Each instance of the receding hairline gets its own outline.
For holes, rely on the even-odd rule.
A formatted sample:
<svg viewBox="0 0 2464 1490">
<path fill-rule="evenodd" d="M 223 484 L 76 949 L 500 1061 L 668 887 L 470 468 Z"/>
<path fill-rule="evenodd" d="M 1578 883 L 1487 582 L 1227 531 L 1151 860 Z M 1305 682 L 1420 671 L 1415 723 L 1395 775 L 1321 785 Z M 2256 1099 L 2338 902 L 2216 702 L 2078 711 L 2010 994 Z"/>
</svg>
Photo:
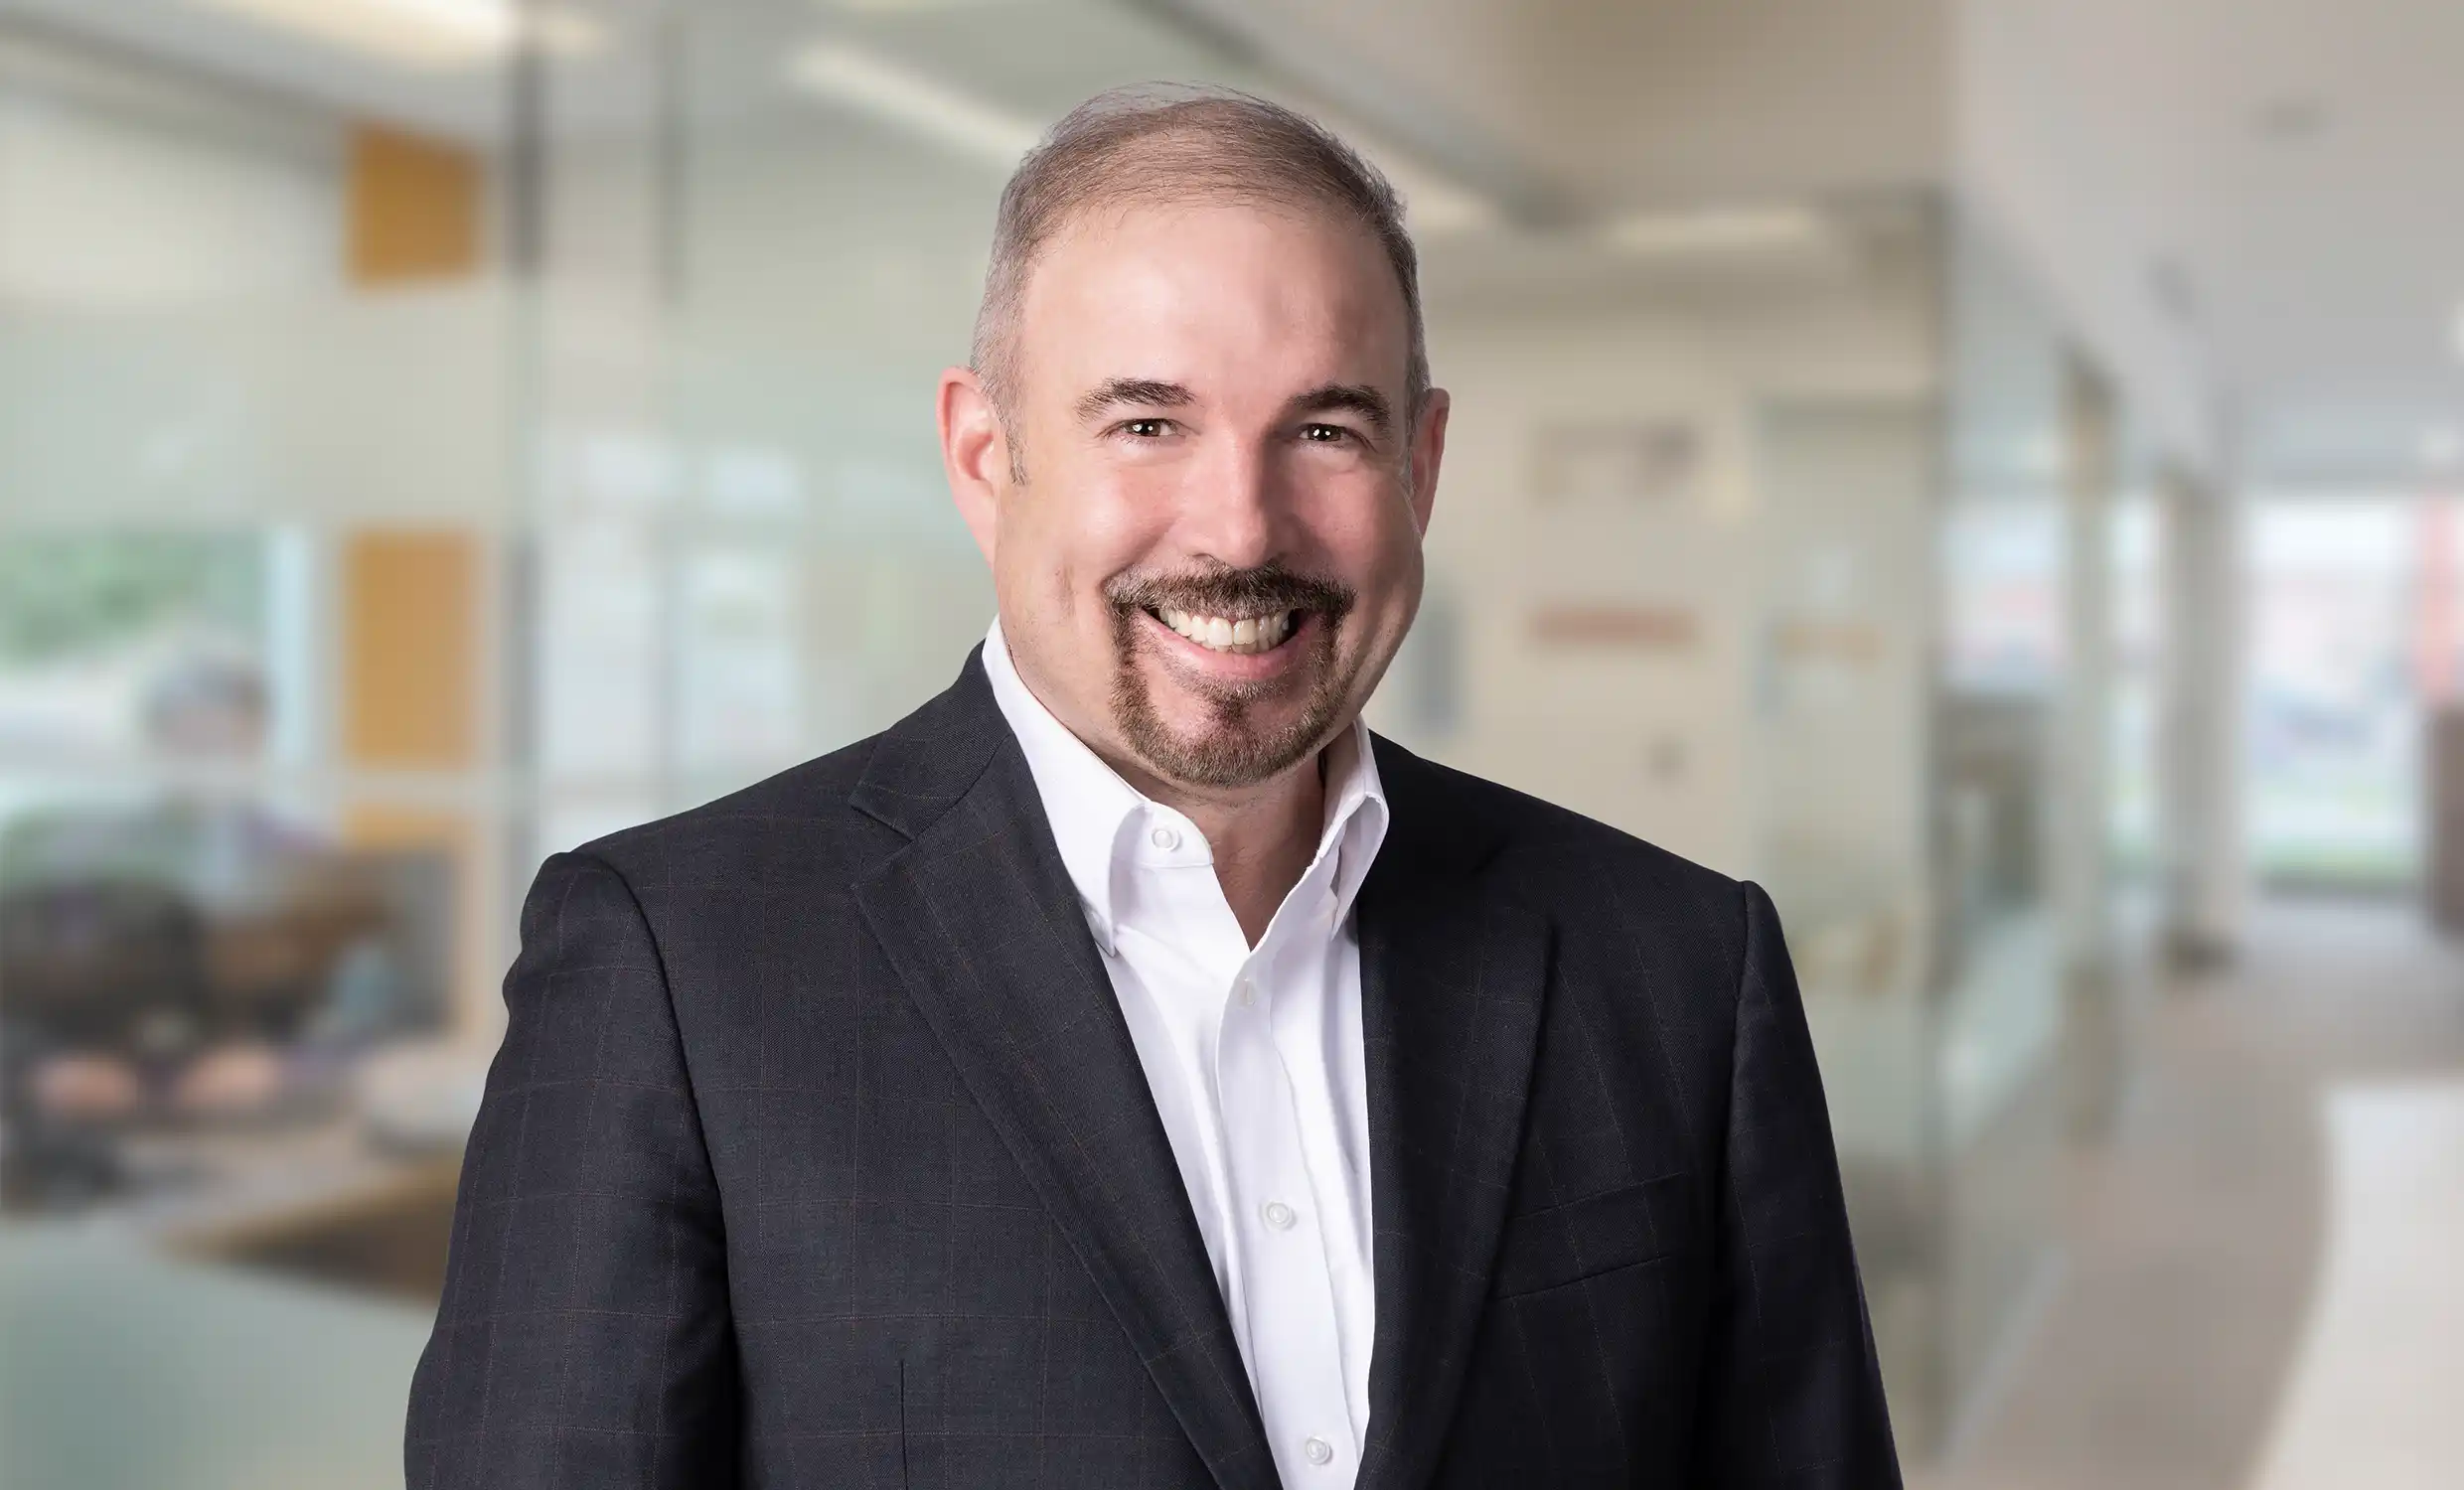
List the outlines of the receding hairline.
<svg viewBox="0 0 2464 1490">
<path fill-rule="evenodd" d="M 971 353 L 973 366 L 997 405 L 1006 410 L 1015 392 L 1015 347 L 1027 284 L 1053 245 L 1108 214 L 1118 221 L 1140 211 L 1226 205 L 1284 212 L 1363 230 L 1389 266 L 1403 301 L 1407 337 L 1404 390 L 1407 418 L 1422 404 L 1428 380 L 1416 251 L 1404 226 L 1402 202 L 1384 176 L 1330 131 L 1293 110 L 1231 89 L 1138 89 L 1101 93 L 1075 109 L 1024 159 L 1003 192 Z"/>
<path fill-rule="evenodd" d="M 1338 205 L 1319 202 L 1298 194 L 1277 194 L 1238 184 L 1175 183 L 1167 187 L 1101 188 L 1055 217 L 1017 267 L 1016 300 L 1009 310 L 1013 316 L 1023 311 L 1034 277 L 1057 252 L 1074 243 L 1101 238 L 1140 219 L 1168 218 L 1187 213 L 1229 209 L 1243 210 L 1312 229 L 1323 229 L 1355 237 L 1373 253 L 1382 267 L 1386 262 L 1373 231 Z M 1403 309 L 1408 331 L 1413 308 L 1407 303 Z M 1018 325 L 1014 320 L 1006 330 L 1014 337 Z"/>
</svg>

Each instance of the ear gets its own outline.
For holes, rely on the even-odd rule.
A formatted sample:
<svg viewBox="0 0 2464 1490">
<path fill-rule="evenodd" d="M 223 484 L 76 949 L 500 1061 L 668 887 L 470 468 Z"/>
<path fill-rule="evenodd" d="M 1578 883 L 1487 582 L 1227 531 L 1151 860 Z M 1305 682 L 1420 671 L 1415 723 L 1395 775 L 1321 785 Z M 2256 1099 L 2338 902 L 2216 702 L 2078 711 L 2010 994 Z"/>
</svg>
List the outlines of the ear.
<svg viewBox="0 0 2464 1490">
<path fill-rule="evenodd" d="M 1416 528 L 1425 535 L 1433 511 L 1451 409 L 1451 395 L 1444 389 L 1434 388 L 1425 393 L 1412 435 L 1410 501 Z"/>
<path fill-rule="evenodd" d="M 942 372 L 937 393 L 937 415 L 946 475 L 957 508 L 989 564 L 995 558 L 1001 510 L 1009 489 L 1010 460 L 1005 429 L 978 374 L 971 369 L 953 366 Z"/>
</svg>

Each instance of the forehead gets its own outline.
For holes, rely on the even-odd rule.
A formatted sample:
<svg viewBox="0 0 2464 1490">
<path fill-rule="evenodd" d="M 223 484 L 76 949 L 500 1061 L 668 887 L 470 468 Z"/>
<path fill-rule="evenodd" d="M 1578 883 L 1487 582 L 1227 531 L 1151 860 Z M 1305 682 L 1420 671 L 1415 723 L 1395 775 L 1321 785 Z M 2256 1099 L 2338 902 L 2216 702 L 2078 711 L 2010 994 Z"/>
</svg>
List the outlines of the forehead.
<svg viewBox="0 0 2464 1490">
<path fill-rule="evenodd" d="M 1312 385 L 1332 378 L 1402 388 L 1407 351 L 1408 313 L 1394 268 L 1369 228 L 1334 212 L 1268 203 L 1195 201 L 1100 206 L 1077 214 L 1038 253 L 1021 295 L 1015 354 L 1028 391 L 1073 395 L 1082 381 L 1127 375 L 1180 380 L 1203 395 L 1267 384 Z"/>
</svg>

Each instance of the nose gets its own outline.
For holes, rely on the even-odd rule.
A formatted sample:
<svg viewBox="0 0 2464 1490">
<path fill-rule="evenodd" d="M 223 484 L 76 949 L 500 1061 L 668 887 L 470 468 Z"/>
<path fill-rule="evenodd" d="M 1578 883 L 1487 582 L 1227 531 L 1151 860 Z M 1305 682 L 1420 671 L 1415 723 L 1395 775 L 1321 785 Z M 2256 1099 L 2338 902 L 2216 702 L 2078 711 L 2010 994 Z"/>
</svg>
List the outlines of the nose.
<svg viewBox="0 0 2464 1490">
<path fill-rule="evenodd" d="M 1283 548 L 1287 502 L 1281 479 L 1267 453 L 1249 440 L 1225 440 L 1194 467 L 1182 497 L 1182 542 L 1194 556 L 1210 558 L 1236 570 L 1255 567 L 1279 556 Z"/>
</svg>

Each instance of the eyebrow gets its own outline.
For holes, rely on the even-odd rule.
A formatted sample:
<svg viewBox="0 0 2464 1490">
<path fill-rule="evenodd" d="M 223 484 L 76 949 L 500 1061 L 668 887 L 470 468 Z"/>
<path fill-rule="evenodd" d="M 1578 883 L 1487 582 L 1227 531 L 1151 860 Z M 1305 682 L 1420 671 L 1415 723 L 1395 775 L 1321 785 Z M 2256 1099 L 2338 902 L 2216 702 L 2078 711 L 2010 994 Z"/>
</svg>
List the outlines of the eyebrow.
<svg viewBox="0 0 2464 1490">
<path fill-rule="evenodd" d="M 1184 385 L 1160 380 L 1136 378 L 1112 378 L 1087 393 L 1077 401 L 1076 410 L 1081 420 L 1091 420 L 1114 408 L 1124 406 L 1164 407 L 1184 407 L 1194 402 L 1194 396 Z"/>
<path fill-rule="evenodd" d="M 1348 411 L 1358 415 L 1382 436 L 1391 428 L 1392 410 L 1387 398 L 1377 389 L 1368 385 L 1328 383 L 1299 395 L 1287 405 L 1293 414 L 1339 411 Z"/>
</svg>

